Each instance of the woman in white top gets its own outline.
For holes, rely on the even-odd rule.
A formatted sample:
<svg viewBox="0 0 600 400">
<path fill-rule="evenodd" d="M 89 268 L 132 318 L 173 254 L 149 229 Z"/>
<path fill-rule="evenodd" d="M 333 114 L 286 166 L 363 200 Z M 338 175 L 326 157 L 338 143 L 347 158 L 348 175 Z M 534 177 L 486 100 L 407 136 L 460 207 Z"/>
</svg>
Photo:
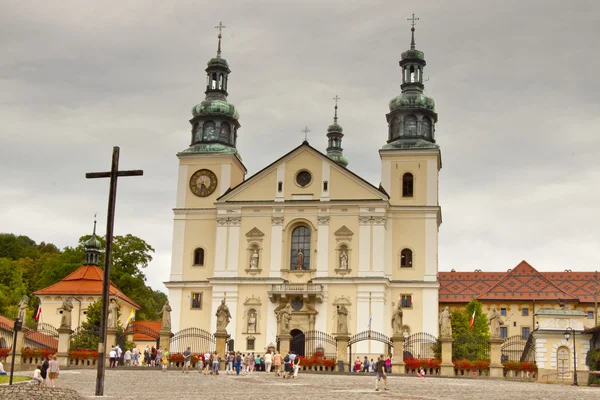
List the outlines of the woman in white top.
<svg viewBox="0 0 600 400">
<path fill-rule="evenodd" d="M 40 384 L 44 381 L 43 380 L 41 376 L 41 366 L 37 366 L 37 369 L 34 371 L 32 379 L 39 384 Z"/>
<path fill-rule="evenodd" d="M 55 382 L 59 375 L 60 371 L 59 367 L 59 363 L 56 355 L 54 355 L 49 363 L 48 374 L 49 372 L 50 383 L 50 387 L 55 387 Z"/>
</svg>

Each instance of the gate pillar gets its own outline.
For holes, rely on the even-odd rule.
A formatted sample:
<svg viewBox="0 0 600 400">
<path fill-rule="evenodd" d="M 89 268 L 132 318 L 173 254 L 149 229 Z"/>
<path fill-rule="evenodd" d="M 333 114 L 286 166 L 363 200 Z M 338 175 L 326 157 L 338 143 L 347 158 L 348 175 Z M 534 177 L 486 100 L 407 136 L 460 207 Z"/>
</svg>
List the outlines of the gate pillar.
<svg viewBox="0 0 600 400">
<path fill-rule="evenodd" d="M 490 358 L 491 360 L 489 370 L 489 376 L 493 378 L 503 378 L 503 366 L 501 362 L 501 345 L 503 342 L 503 338 L 493 337 L 489 340 L 490 346 Z"/>
<path fill-rule="evenodd" d="M 159 336 L 160 346 L 161 346 L 163 350 L 168 350 L 170 353 L 170 342 L 171 336 L 172 334 L 170 330 L 165 330 L 161 329 L 159 332 Z"/>
<path fill-rule="evenodd" d="M 227 332 L 225 331 L 221 331 L 217 330 L 214 335 L 214 336 L 216 340 L 216 351 L 219 357 L 223 358 L 225 354 L 226 350 L 226 345 L 227 339 L 229 336 Z"/>
<path fill-rule="evenodd" d="M 394 352 L 394 356 L 392 360 L 392 373 L 396 373 L 403 374 L 405 373 L 405 364 L 403 360 L 404 356 L 404 343 L 405 339 L 402 334 L 395 334 L 391 339 L 393 344 Z"/>
<path fill-rule="evenodd" d="M 107 328 L 106 335 L 106 346 L 105 353 L 106 361 L 106 365 L 109 365 L 110 351 L 114 348 L 116 344 L 117 330 L 116 328 Z"/>
<path fill-rule="evenodd" d="M 292 337 L 290 334 L 280 334 L 279 337 L 279 350 L 280 354 L 284 355 L 288 353 L 290 350 L 290 341 Z"/>
<path fill-rule="evenodd" d="M 61 327 L 57 329 L 59 335 L 58 342 L 57 355 L 60 367 L 69 367 L 68 353 L 70 342 L 70 335 L 74 332 L 68 327 Z"/>
<path fill-rule="evenodd" d="M 443 336 L 440 338 L 441 346 L 441 352 L 442 362 L 440 365 L 440 376 L 455 376 L 455 370 L 454 365 L 452 361 L 452 346 L 454 339 L 450 336 Z"/>
<path fill-rule="evenodd" d="M 348 353 L 348 343 L 350 338 L 349 334 L 336 334 L 337 348 L 337 352 L 338 372 L 344 372 L 347 366 L 349 366 Z M 351 370 L 349 368 L 349 373 Z"/>
</svg>

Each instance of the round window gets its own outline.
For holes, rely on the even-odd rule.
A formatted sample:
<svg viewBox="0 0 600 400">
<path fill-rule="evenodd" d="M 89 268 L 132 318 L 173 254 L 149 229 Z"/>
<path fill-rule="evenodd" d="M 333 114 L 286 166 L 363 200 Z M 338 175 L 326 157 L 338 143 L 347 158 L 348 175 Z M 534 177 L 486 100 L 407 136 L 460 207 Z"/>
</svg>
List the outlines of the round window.
<svg viewBox="0 0 600 400">
<path fill-rule="evenodd" d="M 300 186 L 304 187 L 311 183 L 312 177 L 309 171 L 302 171 L 297 174 L 296 179 L 296 183 Z"/>
<path fill-rule="evenodd" d="M 302 298 L 301 297 L 297 297 L 293 299 L 291 303 L 292 309 L 295 311 L 300 311 L 303 307 L 304 303 Z"/>
</svg>

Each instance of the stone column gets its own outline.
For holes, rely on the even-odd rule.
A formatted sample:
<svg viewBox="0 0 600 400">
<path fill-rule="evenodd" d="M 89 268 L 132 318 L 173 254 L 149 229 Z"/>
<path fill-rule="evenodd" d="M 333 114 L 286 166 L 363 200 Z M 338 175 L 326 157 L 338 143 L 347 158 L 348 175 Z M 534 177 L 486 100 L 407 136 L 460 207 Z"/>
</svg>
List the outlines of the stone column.
<svg viewBox="0 0 600 400">
<path fill-rule="evenodd" d="M 172 334 L 170 330 L 161 329 L 159 332 L 160 346 L 161 346 L 163 350 L 168 350 L 170 353 L 170 339 Z"/>
<path fill-rule="evenodd" d="M 17 331 L 17 336 L 15 348 L 15 370 L 19 370 L 20 367 L 16 367 L 22 364 L 22 357 L 21 350 L 24 344 L 24 336 L 23 331 Z M 8 355 L 5 362 L 4 367 L 6 369 L 10 368 L 12 360 L 12 348 L 11 351 Z M 13 345 L 14 336 L 9 344 Z"/>
<path fill-rule="evenodd" d="M 226 349 L 226 345 L 227 339 L 229 335 L 228 334 L 225 330 L 217 330 L 214 335 L 216 340 L 216 351 L 219 356 L 222 357 L 225 355 Z"/>
<path fill-rule="evenodd" d="M 440 338 L 441 346 L 441 352 L 442 362 L 440 366 L 440 376 L 455 376 L 454 365 L 452 362 L 452 348 L 453 338 L 449 336 L 443 336 Z"/>
<path fill-rule="evenodd" d="M 398 333 L 393 335 L 391 339 L 393 344 L 394 352 L 394 356 L 392 362 L 392 373 L 405 374 L 405 364 L 403 360 L 404 336 L 400 333 Z"/>
<path fill-rule="evenodd" d="M 106 347 L 105 351 L 106 365 L 110 365 L 109 362 L 109 358 L 110 352 L 114 347 L 116 345 L 116 341 L 117 329 L 115 328 L 107 328 L 106 337 Z"/>
<path fill-rule="evenodd" d="M 348 353 L 348 343 L 350 338 L 350 334 L 344 333 L 346 334 L 336 334 L 335 336 L 337 343 L 337 357 L 338 364 L 339 366 L 341 361 L 343 364 L 341 371 L 338 367 L 338 372 L 345 372 L 349 366 Z M 348 371 L 352 371 L 349 368 Z"/>
<path fill-rule="evenodd" d="M 503 343 L 503 339 L 498 337 L 493 337 L 489 340 L 490 346 L 490 355 L 491 361 L 489 369 L 489 376 L 493 378 L 503 378 L 503 366 L 501 362 L 501 344 Z"/>
<path fill-rule="evenodd" d="M 70 335 L 74 332 L 67 326 L 61 326 L 58 330 L 59 337 L 58 344 L 57 355 L 60 367 L 68 367 L 69 365 L 68 353 L 70 342 Z"/>
<path fill-rule="evenodd" d="M 279 336 L 280 354 L 284 355 L 284 356 L 289 352 L 290 348 L 290 341 L 292 337 L 290 334 L 280 334 Z"/>
</svg>

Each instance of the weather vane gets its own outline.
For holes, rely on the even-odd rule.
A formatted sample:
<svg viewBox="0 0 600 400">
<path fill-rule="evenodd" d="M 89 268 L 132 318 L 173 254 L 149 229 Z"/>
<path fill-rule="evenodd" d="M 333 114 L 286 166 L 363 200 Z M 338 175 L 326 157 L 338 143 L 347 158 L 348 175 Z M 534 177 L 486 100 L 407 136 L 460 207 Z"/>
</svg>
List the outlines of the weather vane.
<svg viewBox="0 0 600 400">
<path fill-rule="evenodd" d="M 308 141 L 307 136 L 309 132 L 311 132 L 311 130 L 309 130 L 307 126 L 305 126 L 305 127 L 302 131 L 305 135 L 305 139 L 303 140 Z"/>
</svg>

